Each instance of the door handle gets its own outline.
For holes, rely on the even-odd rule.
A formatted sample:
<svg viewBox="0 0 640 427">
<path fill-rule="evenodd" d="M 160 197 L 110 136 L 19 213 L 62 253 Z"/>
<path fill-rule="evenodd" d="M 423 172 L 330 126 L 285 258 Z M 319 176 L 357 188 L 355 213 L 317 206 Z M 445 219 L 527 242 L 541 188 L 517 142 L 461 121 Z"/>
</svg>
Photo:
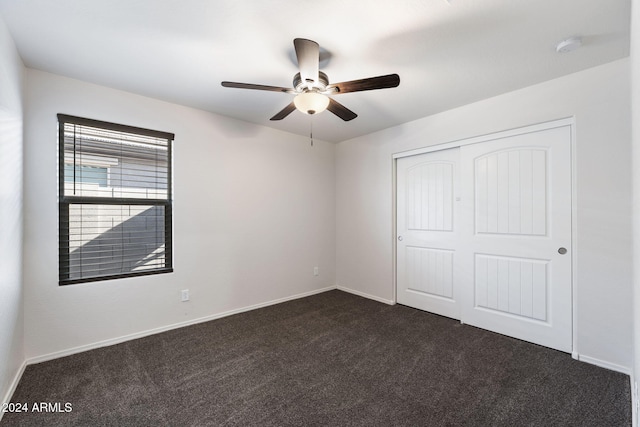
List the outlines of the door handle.
<svg viewBox="0 0 640 427">
<path fill-rule="evenodd" d="M 401 241 L 403 240 L 403 237 L 402 236 L 398 236 L 398 240 Z"/>
<path fill-rule="evenodd" d="M 567 249 L 563 247 L 561 247 L 558 249 L 558 253 L 562 255 L 566 254 L 567 253 Z"/>
</svg>

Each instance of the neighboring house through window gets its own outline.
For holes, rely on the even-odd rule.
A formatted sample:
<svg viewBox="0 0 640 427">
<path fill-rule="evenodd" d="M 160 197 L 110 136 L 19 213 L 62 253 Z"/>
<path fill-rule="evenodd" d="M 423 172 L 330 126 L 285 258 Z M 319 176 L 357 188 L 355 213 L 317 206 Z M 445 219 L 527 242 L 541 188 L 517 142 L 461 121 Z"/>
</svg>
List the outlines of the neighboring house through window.
<svg viewBox="0 0 640 427">
<path fill-rule="evenodd" d="M 174 134 L 59 114 L 59 281 L 61 285 L 149 274 L 172 272 L 172 223 L 171 156 Z"/>
<path fill-rule="evenodd" d="M 108 167 L 104 167 L 85 165 L 81 165 L 67 164 L 65 161 L 65 171 L 64 169 L 65 182 L 75 182 L 97 184 L 102 187 L 106 187 L 108 184 L 107 173 L 108 175 Z"/>
</svg>

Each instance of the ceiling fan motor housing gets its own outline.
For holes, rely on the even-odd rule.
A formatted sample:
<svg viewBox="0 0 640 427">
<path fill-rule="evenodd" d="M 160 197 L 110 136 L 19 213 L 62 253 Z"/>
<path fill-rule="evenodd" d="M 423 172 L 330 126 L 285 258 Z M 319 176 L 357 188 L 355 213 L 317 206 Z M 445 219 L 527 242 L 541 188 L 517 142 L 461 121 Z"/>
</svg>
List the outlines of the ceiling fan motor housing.
<svg viewBox="0 0 640 427">
<path fill-rule="evenodd" d="M 328 77 L 323 71 L 318 71 L 318 82 L 310 82 L 304 81 L 301 77 L 300 73 L 296 73 L 293 79 L 293 87 L 297 93 L 301 93 L 309 91 L 324 92 L 326 91 L 326 88 L 329 83 Z M 310 90 L 309 85 L 311 84 L 312 88 Z"/>
</svg>

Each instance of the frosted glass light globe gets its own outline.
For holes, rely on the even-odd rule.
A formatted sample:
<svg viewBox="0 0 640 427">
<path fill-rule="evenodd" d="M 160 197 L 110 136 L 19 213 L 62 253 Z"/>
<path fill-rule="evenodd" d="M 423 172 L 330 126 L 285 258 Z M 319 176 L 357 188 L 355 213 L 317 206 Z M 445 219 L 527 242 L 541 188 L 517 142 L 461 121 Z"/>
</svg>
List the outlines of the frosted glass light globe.
<svg viewBox="0 0 640 427">
<path fill-rule="evenodd" d="M 306 114 L 316 114 L 324 111 L 328 106 L 330 101 L 328 97 L 319 93 L 315 92 L 305 92 L 297 95 L 294 99 L 294 104 L 298 110 Z"/>
</svg>

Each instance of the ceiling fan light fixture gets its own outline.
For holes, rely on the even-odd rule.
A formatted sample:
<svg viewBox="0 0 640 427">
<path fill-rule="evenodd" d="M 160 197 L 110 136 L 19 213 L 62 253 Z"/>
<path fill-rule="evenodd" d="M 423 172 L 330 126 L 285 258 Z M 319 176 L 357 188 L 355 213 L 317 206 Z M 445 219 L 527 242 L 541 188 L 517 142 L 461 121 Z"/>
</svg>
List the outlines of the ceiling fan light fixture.
<svg viewBox="0 0 640 427">
<path fill-rule="evenodd" d="M 319 70 L 320 50 L 318 43 L 307 39 L 296 38 L 293 43 L 300 71 L 293 76 L 293 89 L 283 87 L 225 81 L 221 82 L 223 87 L 259 90 L 296 94 L 293 100 L 271 118 L 270 121 L 282 120 L 296 109 L 305 114 L 314 115 L 327 110 L 346 122 L 356 118 L 357 114 L 350 110 L 330 96 L 344 93 L 366 91 L 398 87 L 400 80 L 398 74 L 392 74 L 347 81 L 339 83 L 329 84 L 328 76 L 323 72 Z"/>
<path fill-rule="evenodd" d="M 329 98 L 325 95 L 316 92 L 311 91 L 307 92 L 301 93 L 295 97 L 293 101 L 296 108 L 300 111 L 306 114 L 317 114 L 322 112 L 326 110 L 329 104 Z"/>
</svg>

